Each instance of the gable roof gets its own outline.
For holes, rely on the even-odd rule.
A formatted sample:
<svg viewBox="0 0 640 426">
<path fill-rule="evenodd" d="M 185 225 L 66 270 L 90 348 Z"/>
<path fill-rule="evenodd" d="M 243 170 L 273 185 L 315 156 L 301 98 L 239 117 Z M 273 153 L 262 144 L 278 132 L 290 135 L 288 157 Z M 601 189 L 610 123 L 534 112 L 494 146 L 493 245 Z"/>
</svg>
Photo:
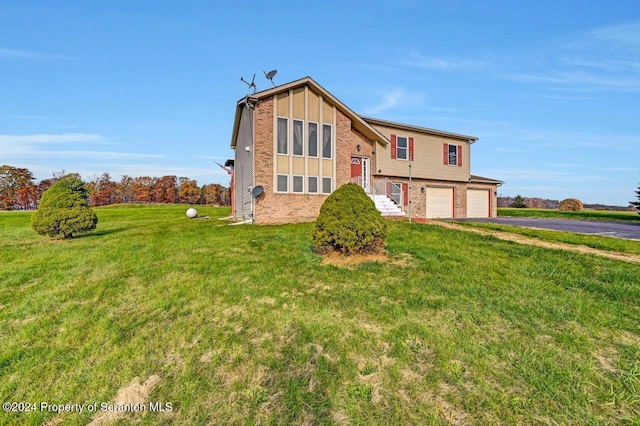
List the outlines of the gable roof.
<svg viewBox="0 0 640 426">
<path fill-rule="evenodd" d="M 367 117 L 361 117 L 370 124 L 389 127 L 404 130 L 430 134 L 468 141 L 469 143 L 473 143 L 479 139 L 477 137 L 454 133 L 438 130 L 405 124 Z"/>
<path fill-rule="evenodd" d="M 389 140 L 358 114 L 353 111 L 310 77 L 304 77 L 304 78 L 249 95 L 239 100 L 237 104 L 231 143 L 231 147 L 235 148 L 240 123 L 240 119 L 244 106 L 254 104 L 258 101 L 289 90 L 301 87 L 308 86 L 314 91 L 322 96 L 328 102 L 337 108 L 351 120 L 352 127 L 370 140 L 379 142 L 386 146 L 389 142 Z"/>
</svg>

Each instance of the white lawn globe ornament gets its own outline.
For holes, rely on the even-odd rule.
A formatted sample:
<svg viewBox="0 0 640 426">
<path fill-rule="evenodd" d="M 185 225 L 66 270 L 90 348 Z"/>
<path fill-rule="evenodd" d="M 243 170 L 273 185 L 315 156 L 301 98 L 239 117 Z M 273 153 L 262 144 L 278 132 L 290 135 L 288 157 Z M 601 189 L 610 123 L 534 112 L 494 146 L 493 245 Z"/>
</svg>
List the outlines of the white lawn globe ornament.
<svg viewBox="0 0 640 426">
<path fill-rule="evenodd" d="M 197 217 L 198 213 L 196 209 L 192 207 L 188 209 L 187 208 L 186 215 L 189 218 L 193 218 Z"/>
</svg>

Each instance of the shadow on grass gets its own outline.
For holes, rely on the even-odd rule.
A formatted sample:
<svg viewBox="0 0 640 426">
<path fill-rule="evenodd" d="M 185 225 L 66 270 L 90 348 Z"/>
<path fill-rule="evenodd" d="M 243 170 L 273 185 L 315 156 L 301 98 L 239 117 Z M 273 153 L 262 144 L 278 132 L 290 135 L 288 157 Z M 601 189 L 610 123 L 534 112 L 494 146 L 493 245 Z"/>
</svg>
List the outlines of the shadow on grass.
<svg viewBox="0 0 640 426">
<path fill-rule="evenodd" d="M 88 233 L 80 234 L 76 236 L 73 237 L 73 239 L 92 238 L 96 237 L 113 234 L 119 233 L 127 230 L 131 228 L 129 227 L 122 227 L 118 228 L 113 228 L 102 230 L 98 230 Z"/>
</svg>

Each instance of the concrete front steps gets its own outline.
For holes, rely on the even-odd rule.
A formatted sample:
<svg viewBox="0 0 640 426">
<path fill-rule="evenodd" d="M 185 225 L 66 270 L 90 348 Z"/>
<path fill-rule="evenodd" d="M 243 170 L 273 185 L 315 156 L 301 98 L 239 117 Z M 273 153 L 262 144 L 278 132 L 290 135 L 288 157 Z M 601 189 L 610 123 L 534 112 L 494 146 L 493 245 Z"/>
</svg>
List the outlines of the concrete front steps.
<svg viewBox="0 0 640 426">
<path fill-rule="evenodd" d="M 382 216 L 389 217 L 405 217 L 404 212 L 390 199 L 386 195 L 368 194 L 371 199 L 373 200 L 378 211 L 380 211 Z"/>
</svg>

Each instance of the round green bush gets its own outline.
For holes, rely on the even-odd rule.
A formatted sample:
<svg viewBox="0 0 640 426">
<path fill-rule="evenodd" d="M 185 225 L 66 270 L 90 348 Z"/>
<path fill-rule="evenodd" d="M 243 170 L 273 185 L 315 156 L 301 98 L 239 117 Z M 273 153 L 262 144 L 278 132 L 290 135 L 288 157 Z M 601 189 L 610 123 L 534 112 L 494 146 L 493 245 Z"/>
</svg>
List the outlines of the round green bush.
<svg viewBox="0 0 640 426">
<path fill-rule="evenodd" d="M 361 187 L 351 182 L 342 186 L 332 193 L 325 201 L 322 206 L 314 227 L 312 233 L 313 244 L 317 252 L 324 253 L 331 251 L 337 251 L 347 255 L 376 252 L 384 245 L 388 232 L 388 224 L 376 208 L 374 203 L 367 195 Z"/>
<path fill-rule="evenodd" d="M 96 228 L 98 220 L 96 213 L 89 206 L 82 193 L 76 190 L 77 182 L 69 182 L 64 179 L 51 186 L 42 196 L 37 212 L 32 216 L 31 225 L 35 232 L 41 235 L 62 239 L 72 238 L 75 234 L 92 231 Z"/>
</svg>

